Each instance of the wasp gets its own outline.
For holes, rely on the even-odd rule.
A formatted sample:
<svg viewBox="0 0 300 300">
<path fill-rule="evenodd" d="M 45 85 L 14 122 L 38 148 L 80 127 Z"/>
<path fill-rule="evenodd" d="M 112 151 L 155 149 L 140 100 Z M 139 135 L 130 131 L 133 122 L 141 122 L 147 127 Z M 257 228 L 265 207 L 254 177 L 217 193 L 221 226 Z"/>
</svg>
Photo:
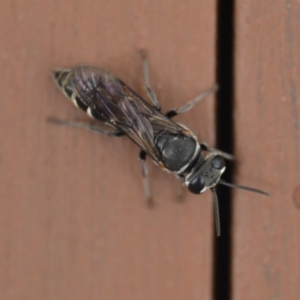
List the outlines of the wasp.
<svg viewBox="0 0 300 300">
<path fill-rule="evenodd" d="M 226 168 L 225 159 L 233 160 L 231 155 L 211 147 L 204 143 L 198 142 L 197 137 L 185 126 L 172 120 L 174 116 L 186 112 L 211 93 L 217 91 L 217 86 L 200 94 L 194 99 L 178 109 L 172 109 L 165 114 L 161 113 L 161 107 L 149 82 L 148 62 L 146 56 L 142 54 L 143 64 L 144 86 L 150 100 L 150 104 L 122 81 L 109 72 L 95 67 L 82 65 L 77 66 L 72 69 L 56 69 L 52 71 L 53 78 L 65 96 L 72 101 L 75 106 L 83 110 L 93 119 L 110 126 L 111 130 L 106 130 L 102 127 L 93 124 L 81 122 L 60 121 L 55 119 L 50 120 L 56 123 L 84 128 L 109 136 L 119 137 L 126 135 L 141 149 L 139 157 L 141 161 L 145 193 L 148 203 L 152 204 L 152 200 L 147 177 L 148 172 L 146 164 L 146 156 L 148 156 L 162 169 L 172 173 L 194 194 L 201 194 L 210 188 L 214 197 L 215 219 L 217 236 L 221 235 L 220 226 L 218 199 L 215 187 L 220 184 L 234 188 L 238 188 L 266 195 L 266 192 L 256 189 L 225 182 L 221 177 Z"/>
</svg>

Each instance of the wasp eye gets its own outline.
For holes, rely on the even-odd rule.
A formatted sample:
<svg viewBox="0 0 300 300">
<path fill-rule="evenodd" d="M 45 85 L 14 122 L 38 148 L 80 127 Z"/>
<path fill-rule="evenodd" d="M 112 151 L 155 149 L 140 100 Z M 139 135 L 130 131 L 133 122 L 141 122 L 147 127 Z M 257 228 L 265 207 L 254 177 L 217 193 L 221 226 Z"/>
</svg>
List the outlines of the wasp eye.
<svg viewBox="0 0 300 300">
<path fill-rule="evenodd" d="M 200 194 L 203 189 L 204 189 L 205 185 L 205 181 L 203 176 L 201 175 L 199 175 L 192 179 L 188 186 L 189 191 L 195 194 Z"/>
<path fill-rule="evenodd" d="M 211 163 L 213 167 L 214 168 L 220 170 L 224 168 L 225 166 L 225 162 L 224 158 L 219 155 L 215 156 L 212 160 Z"/>
</svg>

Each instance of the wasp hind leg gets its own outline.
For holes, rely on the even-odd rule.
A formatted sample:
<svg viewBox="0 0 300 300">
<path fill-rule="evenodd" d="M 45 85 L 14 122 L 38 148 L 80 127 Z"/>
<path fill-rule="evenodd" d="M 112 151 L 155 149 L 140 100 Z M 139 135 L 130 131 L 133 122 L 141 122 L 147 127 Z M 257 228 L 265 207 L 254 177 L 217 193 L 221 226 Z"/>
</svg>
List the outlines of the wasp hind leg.
<svg viewBox="0 0 300 300">
<path fill-rule="evenodd" d="M 143 64 L 144 86 L 144 87 L 149 98 L 155 108 L 159 111 L 161 110 L 161 107 L 159 102 L 158 101 L 154 91 L 151 87 L 149 81 L 149 70 L 148 61 L 146 55 L 146 53 L 143 49 L 142 51 L 141 49 L 140 54 L 142 58 Z"/>
<path fill-rule="evenodd" d="M 86 129 L 94 132 L 102 134 L 107 136 L 114 137 L 119 137 L 124 135 L 124 133 L 122 130 L 118 129 L 110 130 L 112 131 L 106 130 L 97 125 L 92 124 L 87 122 L 69 121 L 60 120 L 53 118 L 49 118 L 48 121 L 55 124 L 60 125 L 73 127 Z"/>
<path fill-rule="evenodd" d="M 154 204 L 150 189 L 148 177 L 148 169 L 146 163 L 146 153 L 142 150 L 139 155 L 139 159 L 141 163 L 142 168 L 143 182 L 144 191 L 148 207 L 151 208 L 152 208 Z"/>
</svg>

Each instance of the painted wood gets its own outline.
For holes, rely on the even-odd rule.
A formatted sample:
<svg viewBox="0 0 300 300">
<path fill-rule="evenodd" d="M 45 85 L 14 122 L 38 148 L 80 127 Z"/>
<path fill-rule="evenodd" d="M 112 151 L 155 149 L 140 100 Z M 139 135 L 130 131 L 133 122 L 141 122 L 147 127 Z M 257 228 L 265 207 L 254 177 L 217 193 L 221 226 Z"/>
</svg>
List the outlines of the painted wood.
<svg viewBox="0 0 300 300">
<path fill-rule="evenodd" d="M 299 58 L 300 40 L 300 5 L 298 1 L 263 1 L 236 1 L 235 33 L 235 63 L 235 146 L 238 163 L 236 167 L 236 182 L 247 184 L 267 190 L 271 193 L 270 198 L 239 191 L 234 192 L 233 250 L 232 299 L 299 299 L 300 263 L 300 237 L 299 233 L 300 223 L 299 190 L 300 178 L 299 121 L 300 107 L 299 103 L 300 91 L 300 62 Z"/>
<path fill-rule="evenodd" d="M 56 67 L 71 67 L 79 63 L 88 63 L 111 71 L 144 96 L 142 68 L 138 50 L 147 49 L 150 66 L 150 79 L 164 110 L 180 106 L 215 83 L 215 55 L 216 25 L 215 1 L 81 1 L 24 1 L 2 1 L 0 5 L 0 67 L 1 71 L 0 92 L 1 105 L 0 122 L 0 299 L 211 299 L 212 287 L 213 243 L 214 231 L 211 193 L 199 196 L 185 194 L 184 203 L 175 202 L 181 185 L 174 177 L 162 172 L 149 161 L 151 186 L 157 206 L 150 210 L 146 207 L 137 147 L 127 139 L 114 139 L 77 129 L 56 126 L 47 122 L 49 116 L 67 120 L 89 120 L 87 116 L 68 102 L 53 83 L 49 72 Z M 214 146 L 214 99 L 210 97 L 192 111 L 177 119 L 191 128 L 200 139 Z"/>
</svg>

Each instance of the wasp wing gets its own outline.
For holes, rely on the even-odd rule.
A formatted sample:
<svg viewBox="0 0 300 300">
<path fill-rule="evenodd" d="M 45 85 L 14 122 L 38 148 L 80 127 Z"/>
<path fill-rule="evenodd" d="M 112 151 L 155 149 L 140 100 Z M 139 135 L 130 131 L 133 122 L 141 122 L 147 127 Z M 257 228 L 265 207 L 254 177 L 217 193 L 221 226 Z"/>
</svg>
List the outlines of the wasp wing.
<svg viewBox="0 0 300 300">
<path fill-rule="evenodd" d="M 174 134 L 184 131 L 182 127 L 162 114 L 145 101 L 123 82 L 109 72 L 94 67 L 84 66 L 78 66 L 73 69 L 71 75 L 71 80 L 80 95 L 83 102 L 89 107 L 90 113 L 93 117 L 103 120 L 122 130 L 143 150 L 155 161 L 159 162 L 160 153 L 155 144 L 154 139 L 156 134 L 161 131 L 167 131 Z"/>
</svg>

